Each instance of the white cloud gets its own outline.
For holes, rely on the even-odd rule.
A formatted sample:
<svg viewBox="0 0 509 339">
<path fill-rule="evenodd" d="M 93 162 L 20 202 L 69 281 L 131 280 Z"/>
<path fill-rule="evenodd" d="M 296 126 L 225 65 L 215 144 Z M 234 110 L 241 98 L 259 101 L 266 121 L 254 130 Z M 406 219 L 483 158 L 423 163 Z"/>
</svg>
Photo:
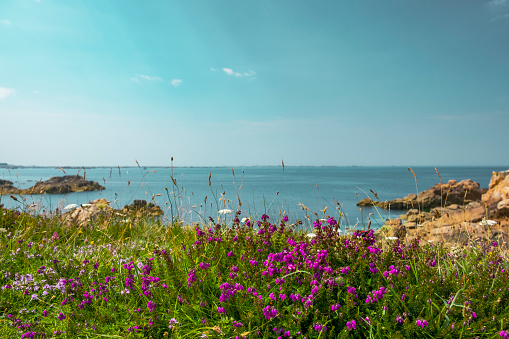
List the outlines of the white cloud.
<svg viewBox="0 0 509 339">
<path fill-rule="evenodd" d="M 182 80 L 180 79 L 173 79 L 172 78 L 171 83 L 174 87 L 178 87 L 182 82 Z"/>
<path fill-rule="evenodd" d="M 216 68 L 211 67 L 210 70 L 212 71 L 216 71 Z"/>
<path fill-rule="evenodd" d="M 11 23 L 9 20 L 4 19 L 0 20 L 0 22 L 1 24 L 10 25 Z"/>
<path fill-rule="evenodd" d="M 257 74 L 254 71 L 250 70 L 247 72 L 239 73 L 230 68 L 222 68 L 223 71 L 230 76 L 241 77 L 252 77 Z"/>
<path fill-rule="evenodd" d="M 139 82 L 140 80 L 140 79 L 148 81 L 160 81 L 164 80 L 160 77 L 158 76 L 152 76 L 140 74 L 135 74 L 135 77 L 131 78 L 131 81 L 135 82 Z"/>
<path fill-rule="evenodd" d="M 509 0 L 491 0 L 493 1 L 489 1 L 487 4 L 492 7 L 498 7 L 503 6 L 507 4 L 509 4 Z"/>
<path fill-rule="evenodd" d="M 13 89 L 0 87 L 0 100 L 6 99 L 9 96 L 15 93 L 15 90 Z"/>
<path fill-rule="evenodd" d="M 154 81 L 163 81 L 161 80 L 163 79 L 158 76 L 141 75 L 139 75 L 139 77 L 145 80 Z"/>
</svg>

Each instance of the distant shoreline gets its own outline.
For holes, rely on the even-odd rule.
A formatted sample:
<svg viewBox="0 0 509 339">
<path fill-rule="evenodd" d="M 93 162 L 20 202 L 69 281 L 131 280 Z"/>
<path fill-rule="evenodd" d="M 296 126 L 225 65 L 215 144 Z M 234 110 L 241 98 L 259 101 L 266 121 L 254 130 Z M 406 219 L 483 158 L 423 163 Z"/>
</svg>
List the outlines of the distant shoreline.
<svg viewBox="0 0 509 339">
<path fill-rule="evenodd" d="M 91 169 L 114 168 L 162 168 L 166 169 L 177 168 L 253 168 L 267 167 L 268 168 L 274 168 L 283 167 L 280 165 L 238 165 L 204 166 L 163 166 L 159 165 L 155 166 L 118 165 L 110 166 L 105 165 L 97 166 L 53 166 L 29 165 L 31 166 L 4 164 L 0 163 L 0 169 L 19 169 L 17 168 L 28 169 L 32 168 L 36 169 L 41 168 L 45 169 L 49 168 L 60 169 Z M 312 168 L 392 168 L 405 168 L 410 167 L 405 165 L 327 165 L 285 165 L 284 168 L 303 168 L 307 167 Z M 442 166 L 438 165 L 427 165 L 409 166 L 413 168 L 435 168 L 433 167 L 442 168 L 467 168 L 471 167 L 480 168 L 507 167 L 509 170 L 509 164 L 507 165 L 446 165 Z"/>
</svg>

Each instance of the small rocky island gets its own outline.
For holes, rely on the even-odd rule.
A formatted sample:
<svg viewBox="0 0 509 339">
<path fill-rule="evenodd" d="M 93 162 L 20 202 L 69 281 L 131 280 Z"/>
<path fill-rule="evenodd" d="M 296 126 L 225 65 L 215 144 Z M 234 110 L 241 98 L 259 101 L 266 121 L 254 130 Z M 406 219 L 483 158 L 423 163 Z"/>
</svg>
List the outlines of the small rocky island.
<svg viewBox="0 0 509 339">
<path fill-rule="evenodd" d="M 102 190 L 105 188 L 94 181 L 89 181 L 78 175 L 67 175 L 65 176 L 53 177 L 45 181 L 40 181 L 30 188 L 25 189 L 21 189 L 13 186 L 13 182 L 0 179 L 0 195 L 10 195 L 26 194 L 30 195 L 35 194 L 65 194 L 73 192 L 78 192 Z"/>
</svg>

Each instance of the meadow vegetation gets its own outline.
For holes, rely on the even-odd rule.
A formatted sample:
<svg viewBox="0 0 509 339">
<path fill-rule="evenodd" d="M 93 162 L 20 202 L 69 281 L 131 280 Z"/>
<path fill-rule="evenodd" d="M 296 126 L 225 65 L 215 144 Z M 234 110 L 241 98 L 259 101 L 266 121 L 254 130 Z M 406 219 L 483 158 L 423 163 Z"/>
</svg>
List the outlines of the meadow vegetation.
<svg viewBox="0 0 509 339">
<path fill-rule="evenodd" d="M 264 214 L 256 218 L 239 220 L 240 212 L 222 219 L 228 209 L 204 222 L 185 225 L 177 220 L 168 225 L 157 220 L 121 215 L 103 216 L 85 225 L 70 224 L 60 213 L 31 213 L 27 210 L 2 208 L 0 214 L 0 332 L 4 338 L 337 338 L 507 338 L 509 326 L 509 270 L 505 249 L 497 243 L 451 249 L 417 240 L 407 244 L 395 239 L 377 238 L 372 230 L 346 232 L 334 217 L 315 220 L 310 231 L 299 222 L 290 223 L 285 215 L 275 221 Z"/>
</svg>

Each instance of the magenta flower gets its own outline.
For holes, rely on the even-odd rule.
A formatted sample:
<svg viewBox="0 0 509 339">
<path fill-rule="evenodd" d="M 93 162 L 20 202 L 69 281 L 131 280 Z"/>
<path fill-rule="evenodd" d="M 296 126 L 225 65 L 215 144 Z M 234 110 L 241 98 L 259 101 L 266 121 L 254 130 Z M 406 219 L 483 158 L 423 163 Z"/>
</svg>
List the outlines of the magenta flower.
<svg viewBox="0 0 509 339">
<path fill-rule="evenodd" d="M 346 324 L 348 328 L 348 330 L 356 329 L 356 324 L 355 320 L 352 320 L 346 323 Z"/>
<path fill-rule="evenodd" d="M 156 306 L 155 302 L 154 302 L 150 300 L 147 305 L 147 308 L 151 311 L 149 312 L 153 312 L 156 308 Z"/>
<path fill-rule="evenodd" d="M 426 320 L 422 320 L 420 319 L 416 321 L 416 325 L 422 328 L 423 328 L 428 326 L 428 324 Z"/>
<path fill-rule="evenodd" d="M 221 307 L 218 307 L 217 309 L 218 313 L 221 313 L 219 314 L 224 313 L 225 313 L 225 308 Z"/>
<path fill-rule="evenodd" d="M 58 316 L 58 319 L 61 321 L 63 321 L 66 317 L 61 311 Z"/>
</svg>

